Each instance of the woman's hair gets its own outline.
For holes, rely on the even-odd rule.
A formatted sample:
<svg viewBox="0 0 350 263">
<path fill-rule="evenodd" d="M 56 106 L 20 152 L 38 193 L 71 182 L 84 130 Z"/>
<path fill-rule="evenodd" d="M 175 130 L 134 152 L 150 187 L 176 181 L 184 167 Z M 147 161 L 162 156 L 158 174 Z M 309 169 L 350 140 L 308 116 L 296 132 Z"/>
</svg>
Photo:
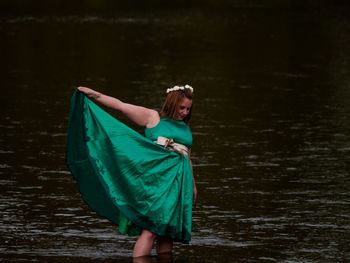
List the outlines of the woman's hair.
<svg viewBox="0 0 350 263">
<path fill-rule="evenodd" d="M 177 90 L 169 92 L 164 103 L 162 108 L 160 112 L 160 116 L 175 119 L 179 109 L 181 101 L 185 98 L 190 99 L 188 100 L 193 100 L 193 94 L 191 90 L 187 88 L 186 88 L 182 90 Z M 183 120 L 185 123 L 189 123 L 192 113 L 192 106 L 188 114 Z"/>
</svg>

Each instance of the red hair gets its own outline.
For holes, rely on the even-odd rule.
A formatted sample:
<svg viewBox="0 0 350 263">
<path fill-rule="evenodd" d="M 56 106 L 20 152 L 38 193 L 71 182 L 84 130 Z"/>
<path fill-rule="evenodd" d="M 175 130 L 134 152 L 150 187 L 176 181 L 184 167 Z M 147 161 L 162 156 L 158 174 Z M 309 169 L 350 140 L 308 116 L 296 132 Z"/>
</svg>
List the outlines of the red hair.
<svg viewBox="0 0 350 263">
<path fill-rule="evenodd" d="M 177 115 L 180 105 L 181 101 L 185 98 L 186 98 L 192 101 L 193 99 L 193 94 L 190 89 L 186 88 L 183 90 L 177 90 L 169 92 L 164 103 L 162 108 L 160 112 L 160 116 L 175 119 Z M 192 106 L 188 114 L 183 120 L 185 123 L 189 123 L 192 113 Z"/>
</svg>

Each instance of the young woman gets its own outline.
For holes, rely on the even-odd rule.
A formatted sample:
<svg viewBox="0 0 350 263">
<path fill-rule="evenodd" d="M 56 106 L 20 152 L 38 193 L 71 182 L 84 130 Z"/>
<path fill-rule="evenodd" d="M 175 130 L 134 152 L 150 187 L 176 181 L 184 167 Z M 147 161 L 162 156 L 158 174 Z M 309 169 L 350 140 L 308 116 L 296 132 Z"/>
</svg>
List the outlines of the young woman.
<svg viewBox="0 0 350 263">
<path fill-rule="evenodd" d="M 77 182 L 78 186 L 83 198 L 93 210 L 117 224 L 120 232 L 131 235 L 140 234 L 134 247 L 133 257 L 139 257 L 149 255 L 155 242 L 157 243 L 156 250 L 158 254 L 172 253 L 173 241 L 189 243 L 191 234 L 192 204 L 196 201 L 197 191 L 192 169 L 192 163 L 190 157 L 192 142 L 192 135 L 188 126 L 192 111 L 193 89 L 188 85 L 168 88 L 165 102 L 160 112 L 147 108 L 126 103 L 118 99 L 103 94 L 86 87 L 79 87 L 72 98 L 67 140 L 67 164 Z M 136 124 L 145 127 L 145 137 L 139 134 L 112 117 L 88 99 L 93 99 L 104 106 L 120 111 Z"/>
</svg>

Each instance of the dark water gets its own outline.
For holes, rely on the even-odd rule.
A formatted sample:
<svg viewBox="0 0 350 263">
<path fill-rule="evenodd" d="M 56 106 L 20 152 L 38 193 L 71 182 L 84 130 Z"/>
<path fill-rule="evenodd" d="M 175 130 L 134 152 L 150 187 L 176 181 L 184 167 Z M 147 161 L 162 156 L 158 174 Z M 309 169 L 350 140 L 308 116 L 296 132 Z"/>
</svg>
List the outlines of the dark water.
<svg viewBox="0 0 350 263">
<path fill-rule="evenodd" d="M 223 1 L 221 5 L 207 2 L 189 7 L 145 9 L 129 8 L 95 12 L 44 11 L 2 10 L 0 22 L 1 130 L 0 199 L 0 261 L 99 262 L 132 262 L 131 255 L 135 239 L 119 235 L 114 225 L 99 217 L 83 203 L 65 163 L 65 144 L 70 96 L 77 85 L 85 85 L 134 104 L 159 109 L 168 87 L 178 83 L 188 83 L 195 88 L 194 114 L 191 126 L 194 136 L 192 154 L 199 194 L 193 217 L 193 239 L 190 245 L 176 245 L 174 262 L 349 262 L 350 218 L 350 183 L 349 176 L 350 142 L 350 18 L 347 5 L 319 4 L 310 1 L 298 6 L 230 5 Z M 114 112 L 115 116 L 135 128 L 122 116 Z"/>
</svg>

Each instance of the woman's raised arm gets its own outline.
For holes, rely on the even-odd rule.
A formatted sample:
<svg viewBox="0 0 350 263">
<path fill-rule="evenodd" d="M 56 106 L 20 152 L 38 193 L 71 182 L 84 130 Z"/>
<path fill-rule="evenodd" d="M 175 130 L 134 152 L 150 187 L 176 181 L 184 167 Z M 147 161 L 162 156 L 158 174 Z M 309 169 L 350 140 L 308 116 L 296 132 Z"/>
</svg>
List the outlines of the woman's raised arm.
<svg viewBox="0 0 350 263">
<path fill-rule="evenodd" d="M 120 111 L 124 114 L 131 120 L 138 125 L 143 126 L 150 128 L 155 126 L 159 121 L 159 115 L 157 111 L 153 110 L 140 106 L 125 103 L 113 97 L 109 96 L 103 94 L 86 87 L 78 87 L 78 90 L 83 93 L 90 98 L 94 99 L 98 102 L 107 107 Z"/>
</svg>

